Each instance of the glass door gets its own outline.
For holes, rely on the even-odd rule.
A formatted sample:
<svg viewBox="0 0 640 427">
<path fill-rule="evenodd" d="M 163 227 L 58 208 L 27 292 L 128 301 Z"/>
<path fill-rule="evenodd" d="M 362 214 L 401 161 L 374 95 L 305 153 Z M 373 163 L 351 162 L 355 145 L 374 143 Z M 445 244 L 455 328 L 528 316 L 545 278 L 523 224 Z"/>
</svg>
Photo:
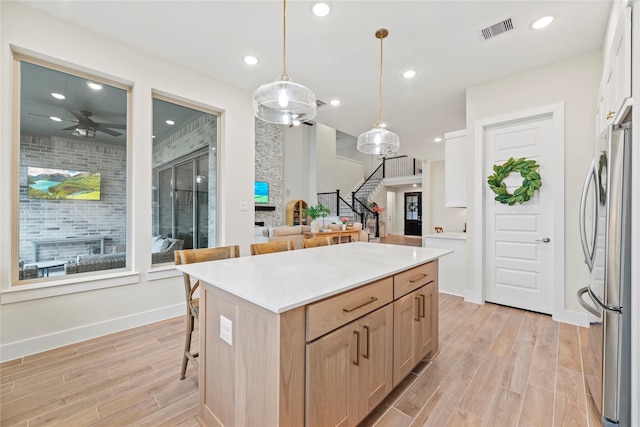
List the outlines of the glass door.
<svg viewBox="0 0 640 427">
<path fill-rule="evenodd" d="M 422 231 L 421 214 L 422 210 L 421 203 L 421 192 L 404 193 L 404 225 L 405 235 L 415 235 L 420 236 Z"/>
</svg>

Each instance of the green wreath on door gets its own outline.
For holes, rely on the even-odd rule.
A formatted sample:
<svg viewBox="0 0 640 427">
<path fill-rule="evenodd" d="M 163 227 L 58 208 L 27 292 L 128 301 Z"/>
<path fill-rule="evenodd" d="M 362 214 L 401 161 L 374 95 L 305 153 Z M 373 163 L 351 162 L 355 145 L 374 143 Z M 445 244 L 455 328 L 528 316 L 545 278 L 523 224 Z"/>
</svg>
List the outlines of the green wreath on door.
<svg viewBox="0 0 640 427">
<path fill-rule="evenodd" d="M 539 167 L 535 160 L 527 160 L 524 158 L 517 159 L 511 158 L 502 165 L 493 165 L 494 174 L 487 178 L 487 182 L 492 191 L 496 194 L 495 200 L 503 204 L 512 205 L 516 203 L 521 204 L 530 200 L 533 196 L 536 190 L 539 190 L 541 186 L 541 179 L 540 174 L 536 171 Z M 509 193 L 503 180 L 509 176 L 511 172 L 519 172 L 523 178 L 522 185 L 513 192 L 513 194 Z"/>
</svg>

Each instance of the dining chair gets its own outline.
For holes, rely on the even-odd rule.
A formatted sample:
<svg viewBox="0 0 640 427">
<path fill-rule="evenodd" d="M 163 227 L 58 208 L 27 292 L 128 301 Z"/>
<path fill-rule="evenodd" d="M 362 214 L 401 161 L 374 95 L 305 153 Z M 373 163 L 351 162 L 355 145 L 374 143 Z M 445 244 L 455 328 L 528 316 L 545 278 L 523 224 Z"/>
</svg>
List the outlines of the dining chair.
<svg viewBox="0 0 640 427">
<path fill-rule="evenodd" d="M 199 352 L 191 353 L 191 344 L 195 321 L 199 319 L 199 298 L 194 297 L 194 293 L 199 286 L 199 280 L 191 277 L 189 274 L 183 272 L 187 311 L 186 316 L 186 333 L 184 351 L 180 379 L 184 379 L 188 362 L 191 361 L 197 371 L 199 365 L 197 359 Z M 240 257 L 239 245 L 233 245 L 211 248 L 176 250 L 174 253 L 176 265 L 219 260 Z"/>
<path fill-rule="evenodd" d="M 286 251 L 290 251 L 294 250 L 294 244 L 292 240 L 282 240 L 282 241 L 259 243 L 254 243 L 250 245 L 251 255 L 259 255 L 277 252 Z"/>
<path fill-rule="evenodd" d="M 306 250 L 306 248 L 310 248 L 322 246 L 326 246 L 331 244 L 331 239 L 327 236 L 323 236 L 325 237 L 319 237 L 313 238 L 303 239 L 303 246 Z"/>
</svg>

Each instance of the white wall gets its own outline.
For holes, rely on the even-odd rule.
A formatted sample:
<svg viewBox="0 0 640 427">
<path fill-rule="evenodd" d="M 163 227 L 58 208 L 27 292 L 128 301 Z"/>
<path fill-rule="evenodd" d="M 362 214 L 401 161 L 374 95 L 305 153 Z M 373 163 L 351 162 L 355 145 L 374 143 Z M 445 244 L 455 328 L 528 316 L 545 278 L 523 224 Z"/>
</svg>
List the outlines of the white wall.
<svg viewBox="0 0 640 427">
<path fill-rule="evenodd" d="M 364 166 L 359 162 L 343 158 L 336 157 L 336 131 L 332 128 L 318 123 L 313 127 L 315 130 L 315 150 L 314 150 L 316 161 L 316 192 L 333 192 L 339 188 L 344 199 L 348 200 L 346 196 L 350 196 L 351 192 L 357 184 L 363 180 L 364 176 Z"/>
<path fill-rule="evenodd" d="M 427 235 L 435 232 L 433 227 L 442 227 L 444 231 L 463 231 L 466 220 L 466 208 L 449 208 L 444 206 L 444 200 L 445 190 L 444 186 L 445 178 L 445 160 L 439 160 L 430 162 L 430 180 L 429 184 L 430 188 L 431 205 L 429 211 L 425 211 L 429 216 L 426 221 L 430 226 L 424 230 Z M 423 217 L 423 223 L 425 222 Z"/>
<path fill-rule="evenodd" d="M 0 359 L 4 360 L 177 315 L 184 313 L 184 300 L 182 280 L 174 269 L 151 269 L 151 217 L 152 89 L 222 112 L 220 152 L 219 244 L 239 244 L 244 254 L 248 253 L 248 246 L 253 240 L 254 210 L 239 211 L 240 201 L 252 206 L 254 173 L 254 121 L 251 95 L 220 83 L 203 75 L 149 55 L 82 29 L 63 23 L 15 2 L 0 2 L 1 67 L 0 72 L 0 117 L 2 125 L 0 133 L 0 197 L 6 208 L 0 210 L 0 316 L 1 338 Z M 59 286 L 42 288 L 38 285 L 12 286 L 10 273 L 16 263 L 17 237 L 16 233 L 17 177 L 12 172 L 12 165 L 17 162 L 18 142 L 12 132 L 12 97 L 17 95 L 12 89 L 12 47 L 31 54 L 133 86 L 131 107 L 132 125 L 129 130 L 129 212 L 132 220 L 128 224 L 130 264 L 133 271 L 100 278 L 58 282 Z"/>
<path fill-rule="evenodd" d="M 284 197 L 283 210 L 287 205 L 290 200 L 304 200 L 309 204 L 313 204 L 310 200 L 309 177 L 309 127 L 305 125 L 288 128 L 290 127 L 285 127 L 284 134 L 284 167 L 283 171 Z M 283 212 L 283 221 L 286 221 L 286 214 Z"/>
<path fill-rule="evenodd" d="M 521 73 L 467 90 L 467 123 L 468 139 L 472 144 L 478 142 L 475 133 L 475 122 L 481 119 L 564 102 L 565 132 L 565 171 L 564 175 L 565 183 L 565 308 L 567 312 L 584 313 L 575 296 L 577 289 L 585 284 L 587 272 L 583 260 L 577 223 L 580 193 L 586 172 L 592 159 L 595 134 L 595 120 L 596 96 L 602 70 L 601 51 L 595 51 Z M 474 231 L 485 225 L 472 223 L 475 212 L 473 189 L 475 189 L 474 176 L 475 160 L 471 154 L 467 159 L 468 174 L 467 185 L 467 209 L 468 227 L 467 250 L 469 265 L 473 265 L 478 254 L 473 253 L 475 242 Z M 469 269 L 467 280 L 468 285 L 474 284 L 473 269 Z"/>
</svg>

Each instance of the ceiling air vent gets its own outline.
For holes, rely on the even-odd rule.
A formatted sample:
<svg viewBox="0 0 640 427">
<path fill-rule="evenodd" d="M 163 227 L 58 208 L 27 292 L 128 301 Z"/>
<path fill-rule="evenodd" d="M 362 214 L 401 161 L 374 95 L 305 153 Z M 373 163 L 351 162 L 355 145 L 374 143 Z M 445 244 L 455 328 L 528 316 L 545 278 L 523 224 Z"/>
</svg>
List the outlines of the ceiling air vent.
<svg viewBox="0 0 640 427">
<path fill-rule="evenodd" d="M 480 33 L 483 40 L 487 40 L 492 38 L 498 35 L 515 29 L 512 19 L 510 18 L 480 30 Z"/>
</svg>

